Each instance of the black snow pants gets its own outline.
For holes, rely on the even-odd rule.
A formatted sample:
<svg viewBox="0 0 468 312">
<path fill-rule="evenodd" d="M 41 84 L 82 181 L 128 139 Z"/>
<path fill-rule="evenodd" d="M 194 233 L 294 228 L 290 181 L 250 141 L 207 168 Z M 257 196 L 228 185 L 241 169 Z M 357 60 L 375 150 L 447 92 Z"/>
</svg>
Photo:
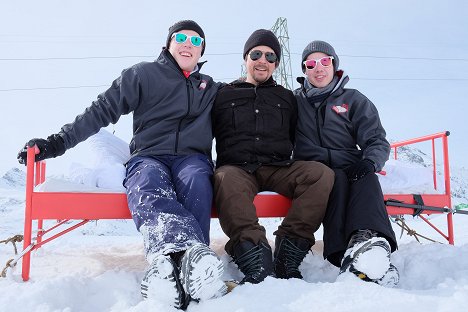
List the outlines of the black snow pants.
<svg viewBox="0 0 468 312">
<path fill-rule="evenodd" d="M 382 190 L 376 174 L 368 174 L 357 181 L 353 182 L 349 182 L 344 171 L 340 169 L 334 169 L 335 175 L 335 182 L 329 200 L 325 217 L 323 221 L 324 232 L 323 236 L 324 248 L 323 254 L 324 258 L 334 265 L 340 267 L 343 256 L 347 248 L 348 242 L 353 232 L 360 229 L 371 229 L 379 232 L 381 236 L 387 239 L 391 247 L 392 252 L 397 249 L 397 242 L 385 206 Z"/>
</svg>

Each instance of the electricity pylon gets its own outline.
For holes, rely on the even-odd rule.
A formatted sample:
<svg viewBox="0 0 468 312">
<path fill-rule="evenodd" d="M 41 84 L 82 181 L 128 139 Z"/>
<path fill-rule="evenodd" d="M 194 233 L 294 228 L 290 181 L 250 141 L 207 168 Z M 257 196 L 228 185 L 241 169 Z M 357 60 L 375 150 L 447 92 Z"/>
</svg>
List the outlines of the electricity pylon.
<svg viewBox="0 0 468 312">
<path fill-rule="evenodd" d="M 277 83 L 288 89 L 292 90 L 293 86 L 292 72 L 290 55 L 289 42 L 289 38 L 287 26 L 287 18 L 279 17 L 271 29 L 271 30 L 277 37 L 279 41 L 281 48 L 281 58 L 280 63 L 278 67 L 274 72 L 273 77 Z"/>
<path fill-rule="evenodd" d="M 288 89 L 292 90 L 293 86 L 292 73 L 289 44 L 289 38 L 287 26 L 287 18 L 279 17 L 271 30 L 277 37 L 279 41 L 281 48 L 281 58 L 280 63 L 278 67 L 273 74 L 273 77 L 277 83 Z M 241 65 L 241 77 L 246 77 L 246 69 L 244 65 Z"/>
</svg>

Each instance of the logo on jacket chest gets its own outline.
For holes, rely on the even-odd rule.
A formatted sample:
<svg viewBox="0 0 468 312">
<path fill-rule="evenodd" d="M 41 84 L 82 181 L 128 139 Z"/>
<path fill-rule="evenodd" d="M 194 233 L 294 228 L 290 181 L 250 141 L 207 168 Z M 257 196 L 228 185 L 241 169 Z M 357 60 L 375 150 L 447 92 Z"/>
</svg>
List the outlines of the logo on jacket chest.
<svg viewBox="0 0 468 312">
<path fill-rule="evenodd" d="M 339 106 L 336 105 L 332 106 L 332 110 L 336 112 L 338 114 L 342 114 L 348 112 L 348 104 L 343 104 Z"/>
<path fill-rule="evenodd" d="M 206 80 L 202 80 L 199 85 L 199 90 L 203 90 L 205 89 L 207 85 L 207 81 Z"/>
</svg>

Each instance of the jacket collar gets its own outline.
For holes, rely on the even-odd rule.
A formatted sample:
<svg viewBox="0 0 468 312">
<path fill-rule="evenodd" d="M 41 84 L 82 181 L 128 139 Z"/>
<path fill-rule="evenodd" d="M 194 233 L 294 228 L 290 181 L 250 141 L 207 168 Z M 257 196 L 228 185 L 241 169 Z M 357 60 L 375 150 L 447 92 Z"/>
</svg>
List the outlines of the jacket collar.
<svg viewBox="0 0 468 312">
<path fill-rule="evenodd" d="M 245 81 L 246 78 L 244 77 L 230 83 L 230 85 L 232 85 L 236 87 L 253 88 L 258 87 L 268 87 L 277 86 L 277 84 L 275 80 L 271 77 L 267 80 L 263 82 L 258 85 L 255 85 L 251 83 Z"/>
<path fill-rule="evenodd" d="M 168 49 L 164 47 L 158 58 L 159 59 L 163 58 L 162 59 L 166 60 L 167 63 L 172 66 L 183 75 L 183 71 L 182 70 L 175 59 L 172 55 L 168 50 Z M 197 66 L 191 75 L 200 75 L 199 71 L 200 71 L 202 67 L 207 61 L 205 61 L 197 63 Z"/>
<path fill-rule="evenodd" d="M 339 78 L 338 81 L 331 92 L 331 93 L 335 92 L 338 88 L 343 88 L 345 84 L 349 81 L 349 78 L 347 74 L 342 70 L 338 70 L 335 75 Z M 302 77 L 297 77 L 296 80 L 300 85 L 300 87 L 301 91 L 305 92 L 307 91 L 306 84 L 306 78 L 301 76 Z"/>
</svg>

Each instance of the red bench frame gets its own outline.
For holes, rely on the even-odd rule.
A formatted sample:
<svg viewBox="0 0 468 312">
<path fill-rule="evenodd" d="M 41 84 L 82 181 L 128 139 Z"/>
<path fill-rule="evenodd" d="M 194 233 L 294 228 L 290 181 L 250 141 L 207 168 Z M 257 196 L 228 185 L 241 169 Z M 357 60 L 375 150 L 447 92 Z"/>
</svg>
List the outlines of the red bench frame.
<svg viewBox="0 0 468 312">
<path fill-rule="evenodd" d="M 34 190 L 35 186 L 45 181 L 45 161 L 34 163 L 35 154 L 39 152 L 37 147 L 30 147 L 27 152 L 26 202 L 25 209 L 24 238 L 23 251 L 19 257 L 23 257 L 22 264 L 22 277 L 25 282 L 29 279 L 30 271 L 31 251 L 38 249 L 43 245 L 63 235 L 92 220 L 105 219 L 130 219 L 131 215 L 127 205 L 126 195 L 122 193 L 84 193 L 62 192 L 39 192 Z M 449 166 L 447 138 L 449 132 L 445 132 L 392 144 L 395 158 L 397 157 L 397 147 L 425 141 L 432 141 L 434 165 L 434 188 L 437 189 L 437 182 L 435 178 L 435 139 L 442 139 L 444 166 L 445 194 L 421 194 L 426 205 L 442 207 L 451 207 Z M 290 206 L 291 200 L 279 194 L 258 194 L 254 201 L 258 217 L 284 217 Z M 419 215 L 424 220 L 447 240 L 450 244 L 454 244 L 452 213 L 447 213 L 447 235 L 428 221 L 423 215 Z M 415 209 L 387 205 L 388 215 L 396 215 L 413 214 Z M 412 194 L 385 194 L 385 199 L 395 199 L 410 204 L 415 204 Z M 59 220 L 57 224 L 47 229 L 43 229 L 43 220 Z M 37 221 L 38 230 L 34 243 L 32 236 L 33 219 Z M 441 212 L 424 210 L 422 213 L 427 215 Z M 211 217 L 217 217 L 214 209 Z M 79 222 L 71 225 L 70 220 Z M 51 235 L 55 231 L 59 232 Z"/>
</svg>

